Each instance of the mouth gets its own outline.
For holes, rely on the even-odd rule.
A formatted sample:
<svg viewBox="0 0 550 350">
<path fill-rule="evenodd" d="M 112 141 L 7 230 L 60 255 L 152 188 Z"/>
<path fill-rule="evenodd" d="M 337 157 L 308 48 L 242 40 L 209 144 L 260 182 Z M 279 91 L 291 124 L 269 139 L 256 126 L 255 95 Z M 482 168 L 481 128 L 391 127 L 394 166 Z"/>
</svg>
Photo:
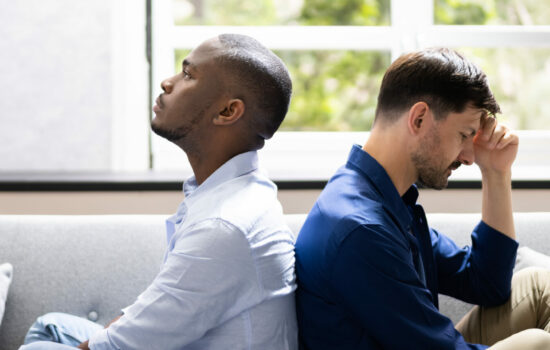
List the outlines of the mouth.
<svg viewBox="0 0 550 350">
<path fill-rule="evenodd" d="M 454 170 L 458 169 L 461 165 L 461 162 L 456 161 L 449 166 L 448 171 L 448 175 L 446 176 L 450 176 Z"/>
<path fill-rule="evenodd" d="M 457 161 L 453 163 L 452 163 L 450 167 L 448 168 L 453 171 L 457 169 L 461 166 L 462 163 L 458 161 Z"/>
<path fill-rule="evenodd" d="M 155 101 L 155 105 L 153 107 L 153 112 L 157 113 L 162 109 L 162 105 L 161 96 L 159 95 Z"/>
</svg>

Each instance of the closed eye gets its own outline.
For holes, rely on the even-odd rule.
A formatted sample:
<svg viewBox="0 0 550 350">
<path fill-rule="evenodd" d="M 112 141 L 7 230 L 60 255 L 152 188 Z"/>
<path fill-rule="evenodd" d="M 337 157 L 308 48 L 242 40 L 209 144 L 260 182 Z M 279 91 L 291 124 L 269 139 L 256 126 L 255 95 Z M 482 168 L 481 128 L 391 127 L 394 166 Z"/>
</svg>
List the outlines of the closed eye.
<svg viewBox="0 0 550 350">
<path fill-rule="evenodd" d="M 191 67 L 191 70 L 195 70 L 196 69 L 194 64 L 192 63 L 187 59 L 187 58 L 183 60 L 182 65 L 182 74 L 184 79 L 191 79 L 192 77 L 189 70 Z"/>
</svg>

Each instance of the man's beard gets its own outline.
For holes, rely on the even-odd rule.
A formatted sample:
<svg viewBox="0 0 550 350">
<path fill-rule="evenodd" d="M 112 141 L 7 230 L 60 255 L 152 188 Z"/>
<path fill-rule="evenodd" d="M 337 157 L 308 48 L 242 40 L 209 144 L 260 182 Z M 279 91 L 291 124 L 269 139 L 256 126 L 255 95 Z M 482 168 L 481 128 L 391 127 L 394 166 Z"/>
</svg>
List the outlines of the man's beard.
<svg viewBox="0 0 550 350">
<path fill-rule="evenodd" d="M 441 153 L 437 151 L 440 145 L 440 138 L 438 132 L 434 129 L 430 136 L 426 137 L 420 147 L 411 155 L 411 159 L 416 168 L 418 174 L 417 183 L 423 187 L 432 188 L 438 190 L 440 190 L 447 187 L 448 181 L 447 171 L 458 168 L 461 164 L 461 161 L 456 161 L 446 167 L 437 164 L 439 159 L 437 158 L 441 158 Z"/>
<path fill-rule="evenodd" d="M 178 141 L 186 137 L 190 131 L 191 127 L 183 127 L 172 129 L 163 128 L 157 125 L 152 121 L 151 124 L 151 128 L 154 133 L 172 142 Z"/>
<path fill-rule="evenodd" d="M 187 139 L 188 139 L 193 130 L 197 128 L 200 121 L 205 115 L 206 111 L 203 109 L 193 116 L 189 122 L 185 125 L 175 128 L 170 129 L 160 126 L 155 123 L 155 118 L 151 122 L 151 128 L 154 133 L 174 143 L 178 144 Z"/>
</svg>

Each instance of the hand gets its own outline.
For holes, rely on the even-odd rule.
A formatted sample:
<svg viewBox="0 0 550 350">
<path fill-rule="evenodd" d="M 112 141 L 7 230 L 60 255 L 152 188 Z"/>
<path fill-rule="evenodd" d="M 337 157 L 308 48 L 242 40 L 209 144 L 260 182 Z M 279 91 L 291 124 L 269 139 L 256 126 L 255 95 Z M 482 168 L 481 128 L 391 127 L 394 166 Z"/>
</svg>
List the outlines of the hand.
<svg viewBox="0 0 550 350">
<path fill-rule="evenodd" d="M 122 316 L 123 315 L 120 315 L 115 318 L 104 327 L 105 329 L 109 327 L 114 323 L 119 320 Z"/>
<path fill-rule="evenodd" d="M 88 341 L 86 341 L 82 343 L 76 348 L 86 350 L 90 350 L 88 346 Z"/>
<path fill-rule="evenodd" d="M 494 117 L 482 117 L 480 127 L 474 139 L 475 162 L 480 168 L 482 173 L 493 172 L 501 174 L 506 174 L 510 173 L 512 164 L 516 158 L 519 142 L 518 136 L 511 130 L 505 126 L 498 123 Z"/>
<path fill-rule="evenodd" d="M 90 350 L 88 346 L 89 341 L 88 340 L 78 345 L 78 347 L 76 348 L 86 350 Z M 123 315 L 120 315 L 111 321 L 105 328 L 107 328 L 112 324 L 118 320 Z"/>
</svg>

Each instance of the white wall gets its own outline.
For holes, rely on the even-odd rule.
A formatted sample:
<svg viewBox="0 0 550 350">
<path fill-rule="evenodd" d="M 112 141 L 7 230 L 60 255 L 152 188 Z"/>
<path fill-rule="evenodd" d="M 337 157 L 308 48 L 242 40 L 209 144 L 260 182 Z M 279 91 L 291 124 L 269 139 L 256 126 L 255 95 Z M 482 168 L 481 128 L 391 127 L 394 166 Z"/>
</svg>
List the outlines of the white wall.
<svg viewBox="0 0 550 350">
<path fill-rule="evenodd" d="M 113 168 L 113 157 L 118 156 L 116 150 L 124 147 L 117 145 L 117 133 L 121 133 L 116 121 L 125 118 L 114 111 L 125 111 L 120 106 L 125 103 L 119 89 L 124 65 L 128 63 L 119 60 L 125 47 L 117 44 L 125 41 L 124 32 L 124 19 L 120 14 L 120 5 L 124 0 L 19 0 L 2 2 L 0 14 L 0 171 L 25 171 L 72 170 L 76 171 L 109 170 Z M 143 86 L 141 95 L 133 96 L 134 103 L 142 104 L 143 123 L 147 117 L 147 67 L 134 73 L 134 84 Z M 143 15 L 132 20 L 143 23 L 143 29 L 132 34 L 145 48 L 145 1 L 133 1 L 132 6 L 140 8 Z M 145 49 L 134 55 L 128 55 L 145 62 Z M 143 144 L 147 145 L 147 133 L 143 137 Z"/>
<path fill-rule="evenodd" d="M 164 214 L 169 215 L 175 211 L 183 196 L 180 191 L 142 191 L 126 192 L 0 192 L 0 214 L 131 214 Z M 447 189 L 442 191 L 428 190 L 421 190 L 419 200 L 427 213 L 448 212 L 479 213 L 481 209 L 481 190 L 467 190 Z M 513 190 L 513 209 L 517 212 L 543 211 L 550 212 L 550 190 Z M 321 190 L 279 190 L 279 198 L 286 213 L 308 213 L 319 194 Z"/>
</svg>

